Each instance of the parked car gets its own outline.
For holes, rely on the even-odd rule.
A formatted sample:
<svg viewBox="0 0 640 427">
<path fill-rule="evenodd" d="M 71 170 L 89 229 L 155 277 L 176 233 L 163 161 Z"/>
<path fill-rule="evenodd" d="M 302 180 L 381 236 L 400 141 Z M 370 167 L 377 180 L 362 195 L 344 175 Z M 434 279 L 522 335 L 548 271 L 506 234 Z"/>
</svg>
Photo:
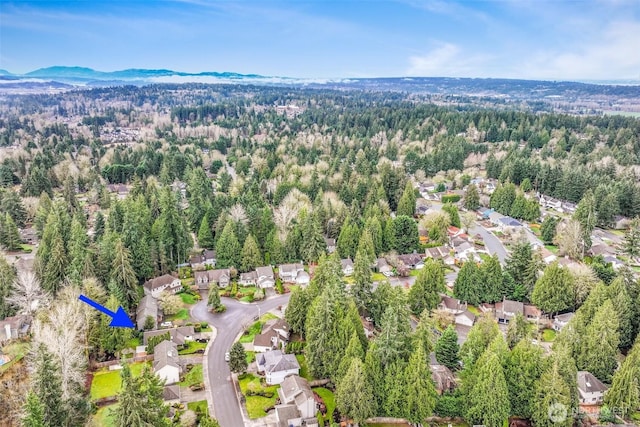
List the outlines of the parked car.
<svg viewBox="0 0 640 427">
<path fill-rule="evenodd" d="M 230 354 L 231 353 L 227 352 L 225 354 L 225 361 L 228 362 L 230 361 Z"/>
</svg>

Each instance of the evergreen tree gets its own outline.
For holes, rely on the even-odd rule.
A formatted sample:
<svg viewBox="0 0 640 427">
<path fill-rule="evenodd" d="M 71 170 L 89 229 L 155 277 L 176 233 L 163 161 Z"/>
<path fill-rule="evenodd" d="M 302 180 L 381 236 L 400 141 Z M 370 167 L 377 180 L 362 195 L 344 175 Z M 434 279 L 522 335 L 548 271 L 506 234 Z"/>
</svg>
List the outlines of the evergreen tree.
<svg viewBox="0 0 640 427">
<path fill-rule="evenodd" d="M 546 313 L 554 314 L 572 307 L 575 305 L 574 294 L 575 296 L 573 280 L 570 272 L 566 269 L 561 267 L 556 261 L 546 268 L 543 275 L 536 283 L 531 297 L 531 301 Z"/>
<path fill-rule="evenodd" d="M 477 362 L 476 373 L 477 377 L 471 394 L 468 396 L 469 400 L 469 407 L 466 418 L 470 423 L 477 424 L 481 424 L 487 427 L 502 427 L 510 413 L 510 404 L 507 385 L 503 369 L 499 356 L 488 350 Z"/>
<path fill-rule="evenodd" d="M 100 349 L 103 354 L 115 355 L 127 346 L 127 342 L 131 337 L 131 329 L 127 328 L 114 328 L 109 326 L 113 318 L 104 314 L 100 315 Z M 106 302 L 105 307 L 113 312 L 116 312 L 120 304 L 117 298 L 113 295 L 111 295 Z"/>
<path fill-rule="evenodd" d="M 381 361 L 385 366 L 397 360 L 406 360 L 411 352 L 409 345 L 410 333 L 411 329 L 409 317 L 409 313 L 406 307 L 406 302 L 404 296 L 399 288 L 393 291 L 392 297 L 382 317 L 381 324 L 381 331 L 376 339 Z"/>
<path fill-rule="evenodd" d="M 426 260 L 424 266 L 419 272 L 415 282 L 409 292 L 409 301 L 412 313 L 418 315 L 424 310 L 431 310 L 435 309 L 440 301 L 440 292 L 444 292 L 445 288 L 445 280 L 443 268 L 438 262 L 430 258 Z"/>
<path fill-rule="evenodd" d="M 527 291 L 527 296 L 532 292 L 537 279 L 537 273 L 539 266 L 537 262 L 535 262 L 531 246 L 528 241 L 524 240 L 516 243 L 512 249 L 510 258 L 507 259 L 505 269 L 515 281 L 516 284 L 524 287 Z"/>
<path fill-rule="evenodd" d="M 393 218 L 391 232 L 392 230 L 391 243 L 391 248 L 402 254 L 410 253 L 419 246 L 419 236 L 417 224 L 412 217 L 400 215 L 394 219 Z"/>
<path fill-rule="evenodd" d="M 467 335 L 467 339 L 463 344 L 460 350 L 459 355 L 464 365 L 473 366 L 489 345 L 500 333 L 498 326 L 494 319 L 490 317 L 481 316 L 472 327 Z"/>
<path fill-rule="evenodd" d="M 611 386 L 605 395 L 605 404 L 612 408 L 617 408 L 621 411 L 621 415 L 626 418 L 631 412 L 640 406 L 640 340 L 637 340 L 633 349 L 625 359 L 621 366 L 614 374 Z"/>
<path fill-rule="evenodd" d="M 124 245 L 121 239 L 117 238 L 114 246 L 113 259 L 111 267 L 111 278 L 112 282 L 119 290 L 119 294 L 123 298 L 120 302 L 126 310 L 130 310 L 137 305 L 139 298 L 139 289 L 137 279 L 134 272 L 129 251 Z"/>
<path fill-rule="evenodd" d="M 464 207 L 468 210 L 477 210 L 480 206 L 480 198 L 479 193 L 477 187 L 473 184 L 469 184 L 465 192 L 464 199 Z"/>
<path fill-rule="evenodd" d="M 408 416 L 408 411 L 406 399 L 407 383 L 405 373 L 405 362 L 402 360 L 397 360 L 386 366 L 385 372 L 384 401 L 384 412 L 387 417 L 404 418 Z"/>
<path fill-rule="evenodd" d="M 12 217 L 7 213 L 6 213 L 3 221 L 0 221 L 0 242 L 4 248 L 8 251 L 15 251 L 21 249 L 22 242 L 20 236 L 17 226 Z"/>
<path fill-rule="evenodd" d="M 304 259 L 307 263 L 317 262 L 322 254 L 326 253 L 326 244 L 322 232 L 322 228 L 319 220 L 315 214 L 307 217 L 304 223 L 303 235 L 304 243 L 301 251 Z"/>
<path fill-rule="evenodd" d="M 600 380 L 606 383 L 610 383 L 614 372 L 617 366 L 617 358 L 620 337 L 618 330 L 619 322 L 617 313 L 611 301 L 607 300 L 598 310 L 586 330 L 582 350 L 578 359 L 578 366 L 583 370 L 589 371 Z"/>
<path fill-rule="evenodd" d="M 238 341 L 233 344 L 230 350 L 230 354 L 229 365 L 231 371 L 236 373 L 245 372 L 248 366 L 246 358 L 246 353 L 242 344 Z"/>
<path fill-rule="evenodd" d="M 508 296 L 501 293 L 503 277 L 501 264 L 496 254 L 485 260 L 480 266 L 479 270 L 482 286 L 482 298 L 484 302 L 493 303 L 504 300 L 502 299 Z"/>
<path fill-rule="evenodd" d="M 561 425 L 569 427 L 573 424 L 573 419 L 569 410 L 571 403 L 569 387 L 565 382 L 560 373 L 556 362 L 547 371 L 542 374 L 535 387 L 533 399 L 531 404 L 532 410 L 531 416 L 536 426 L 548 426 L 548 427 Z"/>
<path fill-rule="evenodd" d="M 140 426 L 169 427 L 171 422 L 165 417 L 167 410 L 162 397 L 164 384 L 161 379 L 154 374 L 150 367 L 145 367 L 139 377 L 133 379 L 129 366 L 124 363 L 121 372 L 122 385 L 118 398 L 119 405 L 115 410 L 115 419 L 117 425 L 125 426 Z"/>
<path fill-rule="evenodd" d="M 198 235 L 198 243 L 201 248 L 211 249 L 215 246 L 212 230 L 208 220 L 208 216 L 204 215 L 200 224 Z"/>
<path fill-rule="evenodd" d="M 379 220 L 376 216 L 372 216 L 366 220 L 365 225 L 365 230 L 369 232 L 374 246 L 374 251 L 375 255 L 382 253 L 383 249 L 383 230 L 381 224 Z"/>
<path fill-rule="evenodd" d="M 451 203 L 444 203 L 442 207 L 442 211 L 446 212 L 449 215 L 450 221 L 451 226 L 457 227 L 461 227 L 461 223 L 459 213 L 457 207 Z"/>
<path fill-rule="evenodd" d="M 592 190 L 588 189 L 578 204 L 575 212 L 573 216 L 573 219 L 578 221 L 581 226 L 583 241 L 584 244 L 583 249 L 583 253 L 591 247 L 591 235 L 595 227 L 597 219 L 596 208 L 596 201 Z"/>
<path fill-rule="evenodd" d="M 414 344 L 414 348 L 419 346 L 423 348 L 425 354 L 430 354 L 435 348 L 435 340 L 434 331 L 435 327 L 431 318 L 428 310 L 424 310 L 421 314 L 418 324 L 413 334 Z M 455 353 L 457 357 L 458 348 Z"/>
<path fill-rule="evenodd" d="M 95 218 L 93 230 L 94 230 L 93 238 L 94 242 L 98 242 L 101 238 L 104 233 L 105 227 L 105 222 L 104 217 L 101 211 L 98 211 Z"/>
<path fill-rule="evenodd" d="M 416 208 L 416 199 L 415 190 L 411 182 L 407 181 L 405 188 L 401 197 L 399 201 L 396 214 L 399 215 L 405 215 L 411 217 L 414 215 Z"/>
<path fill-rule="evenodd" d="M 347 217 L 341 228 L 337 241 L 337 251 L 342 258 L 352 258 L 355 256 L 359 239 L 360 232 L 357 224 L 354 223 L 351 217 Z"/>
<path fill-rule="evenodd" d="M 404 374 L 407 386 L 406 393 L 406 417 L 409 422 L 414 423 L 423 423 L 427 417 L 432 415 L 436 405 L 436 392 L 429 367 L 427 364 L 427 356 L 424 352 L 422 347 L 417 347 L 410 358 Z"/>
<path fill-rule="evenodd" d="M 515 346 L 512 351 L 508 354 L 505 366 L 505 376 L 509 392 L 511 410 L 511 414 L 524 418 L 530 418 L 532 414 L 532 405 L 535 386 L 542 373 L 543 365 L 542 352 L 541 348 L 533 344 L 528 340 L 521 340 Z"/>
<path fill-rule="evenodd" d="M 48 425 L 44 419 L 44 408 L 37 395 L 30 391 L 27 395 L 26 401 L 24 407 L 24 415 L 22 419 L 22 427 L 45 427 Z"/>
<path fill-rule="evenodd" d="M 236 236 L 234 224 L 229 221 L 225 226 L 223 231 L 216 245 L 216 257 L 217 255 L 216 267 L 221 268 L 237 267 L 241 265 L 241 248 Z"/>
<path fill-rule="evenodd" d="M 358 245 L 358 249 L 355 256 L 357 256 L 358 252 L 362 251 L 369 265 L 373 265 L 376 261 L 377 258 L 372 236 L 371 235 L 370 231 L 365 228 L 360 237 Z"/>
<path fill-rule="evenodd" d="M 303 289 L 298 289 L 292 293 L 285 312 L 285 318 L 294 333 L 299 333 L 304 339 L 305 333 L 305 323 L 310 303 L 307 290 Z"/>
<path fill-rule="evenodd" d="M 363 361 L 364 357 L 364 351 L 357 333 L 354 331 L 350 339 L 343 358 L 340 362 L 338 370 L 337 383 L 339 384 L 346 374 L 354 358 L 356 358 Z"/>
<path fill-rule="evenodd" d="M 44 411 L 43 418 L 47 427 L 57 427 L 66 425 L 68 417 L 68 413 L 62 397 L 62 383 L 59 368 L 54 361 L 52 356 L 47 350 L 44 345 L 40 344 L 36 349 L 34 363 L 35 370 L 32 376 L 32 392 L 37 398 L 41 404 Z"/>
<path fill-rule="evenodd" d="M 266 249 L 267 253 L 265 256 L 268 255 L 270 259 L 268 263 L 277 265 L 285 262 L 284 248 L 276 230 L 274 228 L 267 237 Z"/>
<path fill-rule="evenodd" d="M 257 243 L 252 235 L 249 235 L 245 240 L 241 255 L 242 256 L 241 269 L 242 272 L 248 272 L 253 270 L 257 267 L 263 265 L 264 261 L 258 247 Z"/>
<path fill-rule="evenodd" d="M 370 306 L 372 295 L 372 280 L 370 263 L 367 258 L 366 249 L 362 246 L 356 255 L 354 266 L 354 280 L 355 282 L 351 289 L 351 291 L 358 309 L 361 313 L 365 313 Z"/>
<path fill-rule="evenodd" d="M 507 330 L 506 338 L 509 348 L 515 347 L 521 340 L 529 338 L 531 334 L 530 328 L 530 324 L 524 317 L 521 313 L 517 313 L 514 319 L 512 319 L 509 323 Z"/>
<path fill-rule="evenodd" d="M 481 276 L 480 271 L 476 263 L 472 261 L 464 263 L 455 280 L 453 290 L 455 297 L 462 301 L 466 302 L 473 305 L 477 305 L 482 302 L 481 289 Z"/>
<path fill-rule="evenodd" d="M 0 318 L 5 318 L 13 315 L 16 309 L 7 299 L 14 293 L 14 282 L 16 278 L 16 272 L 12 266 L 10 266 L 4 257 L 0 257 Z"/>
<path fill-rule="evenodd" d="M 207 307 L 208 305 L 209 309 L 215 311 L 219 309 L 221 305 L 221 301 L 220 296 L 218 291 L 215 287 L 211 287 L 209 291 Z"/>
<path fill-rule="evenodd" d="M 547 215 L 544 220 L 541 226 L 541 237 L 543 241 L 548 244 L 553 243 L 556 233 L 556 229 L 559 221 L 557 217 L 551 215 Z"/>
<path fill-rule="evenodd" d="M 640 256 L 640 218 L 636 217 L 631 222 L 628 229 L 625 233 L 623 245 L 623 252 L 632 257 L 636 257 Z"/>
<path fill-rule="evenodd" d="M 365 371 L 368 383 L 373 393 L 375 402 L 379 413 L 383 410 L 385 402 L 385 378 L 383 369 L 375 341 L 370 344 L 365 357 Z"/>
<path fill-rule="evenodd" d="M 375 415 L 377 410 L 376 404 L 371 387 L 367 379 L 362 361 L 358 358 L 353 358 L 345 376 L 338 385 L 336 391 L 336 405 L 340 412 L 347 415 L 357 423 L 363 423 L 369 418 Z"/>
<path fill-rule="evenodd" d="M 439 338 L 435 347 L 435 355 L 438 362 L 450 369 L 455 370 L 459 367 L 458 362 L 459 361 L 458 354 L 459 351 L 458 338 L 456 331 L 451 324 Z"/>
<path fill-rule="evenodd" d="M 633 324 L 635 311 L 633 302 L 621 277 L 618 277 L 610 284 L 608 289 L 611 300 L 616 310 L 619 325 L 618 330 L 620 339 L 619 346 L 620 349 L 627 349 L 632 346 L 635 338 L 635 329 Z"/>
</svg>

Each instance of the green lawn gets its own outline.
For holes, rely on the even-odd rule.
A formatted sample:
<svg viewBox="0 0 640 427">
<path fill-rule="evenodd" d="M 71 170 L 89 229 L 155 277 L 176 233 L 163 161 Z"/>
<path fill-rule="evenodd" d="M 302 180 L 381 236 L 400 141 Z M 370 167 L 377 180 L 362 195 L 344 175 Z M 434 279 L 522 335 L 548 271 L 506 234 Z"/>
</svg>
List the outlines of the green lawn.
<svg viewBox="0 0 640 427">
<path fill-rule="evenodd" d="M 120 370 L 110 371 L 106 368 L 105 368 L 100 371 L 95 373 L 91 386 L 90 394 L 92 399 L 98 399 L 106 397 L 115 396 L 120 391 L 121 383 Z M 130 365 L 131 372 L 134 377 L 136 377 L 140 375 L 146 362 L 142 362 L 138 363 L 134 363 Z"/>
<path fill-rule="evenodd" d="M 557 254 L 558 252 L 558 247 L 554 245 L 552 245 L 548 244 L 550 245 L 545 245 L 545 248 L 552 252 L 553 254 Z"/>
<path fill-rule="evenodd" d="M 250 327 L 241 337 L 239 341 L 242 343 L 251 343 L 256 335 L 261 333 L 263 323 L 259 321 L 258 321 L 253 324 Z"/>
<path fill-rule="evenodd" d="M 372 281 L 377 282 L 375 281 L 381 282 L 379 281 L 384 281 L 386 277 L 381 273 L 372 273 Z"/>
<path fill-rule="evenodd" d="M 308 380 L 309 381 L 313 381 L 314 378 L 310 375 L 307 363 L 304 355 L 300 354 L 295 356 L 297 360 L 300 365 L 300 376 Z"/>
<path fill-rule="evenodd" d="M 261 379 L 251 374 L 247 374 L 239 376 L 239 380 L 241 392 L 245 395 L 247 411 L 250 418 L 253 419 L 266 416 L 266 412 L 265 410 L 275 405 L 278 396 L 277 393 L 278 386 L 263 386 L 261 383 Z M 261 396 L 246 396 L 248 389 L 255 392 L 260 391 L 270 392 L 274 395 L 270 398 Z"/>
<path fill-rule="evenodd" d="M 22 251 L 27 253 L 31 253 L 33 250 L 33 246 L 31 245 L 25 244 L 21 244 Z"/>
<path fill-rule="evenodd" d="M 185 343 L 186 347 L 178 351 L 179 355 L 185 355 L 194 354 L 200 349 L 204 350 L 206 348 L 207 344 L 208 343 L 201 343 L 194 341 L 189 341 Z"/>
<path fill-rule="evenodd" d="M 417 277 L 419 274 L 420 270 L 411 270 L 410 275 L 411 276 Z"/>
<path fill-rule="evenodd" d="M 264 313 L 260 318 L 261 321 L 264 322 L 275 319 L 279 319 L 277 318 L 279 317 L 271 313 Z"/>
<path fill-rule="evenodd" d="M 142 345 L 141 340 L 140 338 L 131 338 L 127 341 L 126 346 L 126 348 L 131 348 L 135 349 L 138 346 Z"/>
<path fill-rule="evenodd" d="M 16 342 L 7 346 L 3 348 L 3 352 L 11 356 L 12 358 L 9 362 L 4 364 L 5 365 L 0 366 L 0 374 L 7 370 L 16 363 L 17 363 L 28 353 L 30 345 L 27 343 Z"/>
<path fill-rule="evenodd" d="M 181 386 L 187 387 L 195 384 L 199 384 L 203 382 L 203 375 L 202 364 L 196 364 L 185 376 L 184 380 L 178 384 Z"/>
<path fill-rule="evenodd" d="M 542 333 L 542 341 L 547 342 L 551 342 L 555 340 L 556 335 L 556 331 L 552 329 L 544 329 Z"/>
<path fill-rule="evenodd" d="M 325 405 L 327 410 L 326 414 L 326 418 L 331 421 L 333 420 L 332 415 L 335 408 L 336 407 L 334 394 L 328 389 L 321 387 L 319 387 L 312 390 L 317 393 L 322 399 Z"/>
<path fill-rule="evenodd" d="M 207 400 L 200 400 L 202 401 L 190 402 L 187 404 L 187 408 L 197 413 L 199 412 L 203 414 L 208 414 Z"/>
<path fill-rule="evenodd" d="M 478 316 L 482 313 L 481 312 L 477 307 L 470 305 L 468 305 L 467 308 L 470 312 L 477 316 Z"/>
<path fill-rule="evenodd" d="M 248 364 L 252 363 L 256 358 L 256 353 L 251 351 L 247 351 L 245 352 L 246 356 L 246 359 Z"/>
<path fill-rule="evenodd" d="M 189 293 L 183 292 L 178 294 L 180 297 L 183 303 L 186 304 L 190 305 L 194 304 L 198 301 L 197 297 Z"/>
<path fill-rule="evenodd" d="M 113 411 L 117 408 L 119 404 L 115 402 L 115 404 L 107 406 L 100 408 L 97 412 L 93 417 L 95 424 L 102 427 L 116 427 Z"/>
<path fill-rule="evenodd" d="M 189 319 L 189 311 L 187 308 L 183 308 L 177 313 L 173 315 L 166 316 L 165 319 L 167 321 L 181 320 L 185 320 Z"/>
</svg>

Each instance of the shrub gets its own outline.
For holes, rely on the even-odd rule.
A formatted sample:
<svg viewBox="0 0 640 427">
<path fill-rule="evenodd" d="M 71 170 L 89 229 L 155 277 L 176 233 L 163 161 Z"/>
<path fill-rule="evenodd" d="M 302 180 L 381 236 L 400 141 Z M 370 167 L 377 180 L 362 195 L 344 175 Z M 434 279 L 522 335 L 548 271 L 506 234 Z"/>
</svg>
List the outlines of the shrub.
<svg viewBox="0 0 640 427">
<path fill-rule="evenodd" d="M 226 310 L 226 306 L 221 304 L 213 310 L 216 313 L 224 313 Z"/>
<path fill-rule="evenodd" d="M 200 326 L 202 329 L 206 329 L 208 327 L 208 323 L 206 322 L 202 322 L 201 321 Z"/>
<path fill-rule="evenodd" d="M 441 201 L 443 204 L 446 203 L 455 203 L 461 200 L 461 196 L 457 194 L 446 194 L 441 197 Z"/>
<path fill-rule="evenodd" d="M 284 286 L 283 286 L 282 282 L 278 280 L 276 283 L 276 290 L 278 294 L 284 294 L 285 292 Z"/>
<path fill-rule="evenodd" d="M 295 354 L 299 354 L 303 353 L 304 349 L 306 343 L 301 341 L 294 341 L 287 344 L 285 349 L 286 353 Z"/>
<path fill-rule="evenodd" d="M 465 415 L 463 410 L 462 405 L 461 397 L 455 395 L 449 394 L 445 394 L 440 396 L 436 404 L 435 413 L 441 417 L 453 418 L 454 417 L 461 417 Z"/>
</svg>

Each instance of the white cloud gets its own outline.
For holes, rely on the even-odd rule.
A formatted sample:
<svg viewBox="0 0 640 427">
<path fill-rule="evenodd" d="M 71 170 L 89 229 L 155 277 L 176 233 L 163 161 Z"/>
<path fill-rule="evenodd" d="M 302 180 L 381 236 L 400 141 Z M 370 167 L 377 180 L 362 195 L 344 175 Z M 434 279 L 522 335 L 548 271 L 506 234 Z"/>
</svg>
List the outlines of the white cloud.
<svg viewBox="0 0 640 427">
<path fill-rule="evenodd" d="M 441 43 L 424 55 L 414 55 L 409 58 L 409 62 L 410 66 L 406 72 L 406 75 L 413 76 L 423 76 L 427 77 L 431 76 L 456 77 L 478 77 L 486 75 L 486 66 L 490 58 L 489 56 L 480 54 L 471 54 L 462 50 L 458 45 L 450 43 Z"/>
<path fill-rule="evenodd" d="M 552 50 L 540 51 L 530 59 L 524 60 L 519 72 L 523 77 L 534 78 L 592 80 L 623 79 L 640 79 L 640 22 L 626 21 L 612 22 L 601 30 L 595 42 L 588 42 L 585 37 L 582 42 L 563 50 Z"/>
</svg>

